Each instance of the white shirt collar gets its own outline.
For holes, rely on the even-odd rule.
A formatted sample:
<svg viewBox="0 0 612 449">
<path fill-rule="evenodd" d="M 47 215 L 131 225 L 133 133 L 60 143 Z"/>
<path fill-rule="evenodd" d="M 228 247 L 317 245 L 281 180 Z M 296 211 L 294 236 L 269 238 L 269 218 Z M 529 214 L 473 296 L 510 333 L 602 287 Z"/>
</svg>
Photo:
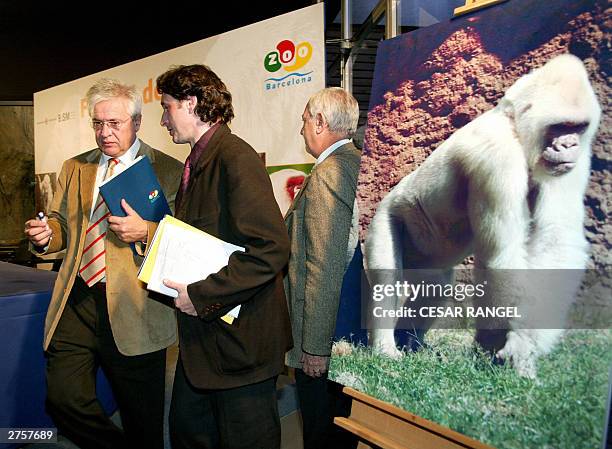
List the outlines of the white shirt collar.
<svg viewBox="0 0 612 449">
<path fill-rule="evenodd" d="M 121 164 L 128 165 L 135 159 L 138 152 L 140 148 L 140 141 L 137 137 L 132 145 L 123 155 L 118 158 Z M 105 166 L 109 163 L 108 162 L 112 157 L 102 153 L 102 156 L 100 160 L 100 165 Z"/>
<path fill-rule="evenodd" d="M 348 144 L 351 140 L 349 139 L 343 139 L 336 142 L 330 146 L 320 154 L 315 163 L 315 166 L 320 164 L 322 162 L 338 148 L 343 145 Z"/>
</svg>

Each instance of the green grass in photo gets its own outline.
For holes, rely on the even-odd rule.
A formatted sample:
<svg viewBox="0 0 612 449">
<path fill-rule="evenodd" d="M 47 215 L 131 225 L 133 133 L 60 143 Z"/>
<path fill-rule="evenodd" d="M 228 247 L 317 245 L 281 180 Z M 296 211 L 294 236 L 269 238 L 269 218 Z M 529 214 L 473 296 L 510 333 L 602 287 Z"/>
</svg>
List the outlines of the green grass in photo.
<svg viewBox="0 0 612 449">
<path fill-rule="evenodd" d="M 416 353 L 410 353 L 397 360 L 375 353 L 369 348 L 342 343 L 342 351 L 336 350 L 331 362 L 330 378 L 408 411 L 500 449 L 595 449 L 600 447 L 605 423 L 605 410 L 612 353 L 612 333 L 608 330 L 591 330 L 569 331 L 552 353 L 539 359 L 537 379 L 519 377 L 511 367 L 493 365 L 488 357 L 473 348 L 471 331 L 430 330 L 425 338 L 430 347 Z"/>
</svg>

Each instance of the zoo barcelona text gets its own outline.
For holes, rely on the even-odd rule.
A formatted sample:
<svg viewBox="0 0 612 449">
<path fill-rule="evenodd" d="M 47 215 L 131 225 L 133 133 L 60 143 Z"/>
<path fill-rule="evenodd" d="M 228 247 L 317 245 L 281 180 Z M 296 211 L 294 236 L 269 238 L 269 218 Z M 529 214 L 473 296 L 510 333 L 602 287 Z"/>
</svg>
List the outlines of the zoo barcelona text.
<svg viewBox="0 0 612 449">
<path fill-rule="evenodd" d="M 311 82 L 312 78 L 311 75 L 312 71 L 304 72 L 297 71 L 303 68 L 311 59 L 313 52 L 313 47 L 309 42 L 304 41 L 296 45 L 290 40 L 286 39 L 278 43 L 273 51 L 269 52 L 264 59 L 264 67 L 268 72 L 273 73 L 280 71 L 282 67 L 284 71 L 279 73 L 279 77 L 270 77 L 265 80 L 265 90 L 281 89 Z M 289 72 L 289 73 L 283 76 L 284 72 Z"/>
</svg>

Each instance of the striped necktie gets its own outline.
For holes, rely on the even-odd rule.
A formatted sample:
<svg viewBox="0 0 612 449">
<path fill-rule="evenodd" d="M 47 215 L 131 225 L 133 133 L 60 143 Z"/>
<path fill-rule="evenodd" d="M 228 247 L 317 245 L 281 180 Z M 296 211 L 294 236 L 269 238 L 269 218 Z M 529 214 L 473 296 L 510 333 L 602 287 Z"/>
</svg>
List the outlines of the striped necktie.
<svg viewBox="0 0 612 449">
<path fill-rule="evenodd" d="M 107 219 L 110 213 L 101 195 L 99 193 L 97 203 L 91 217 L 86 233 L 79 274 L 88 286 L 92 286 L 105 276 L 105 238 L 108 225 Z M 112 176 L 115 168 L 119 160 L 112 157 L 108 162 L 104 180 Z"/>
</svg>

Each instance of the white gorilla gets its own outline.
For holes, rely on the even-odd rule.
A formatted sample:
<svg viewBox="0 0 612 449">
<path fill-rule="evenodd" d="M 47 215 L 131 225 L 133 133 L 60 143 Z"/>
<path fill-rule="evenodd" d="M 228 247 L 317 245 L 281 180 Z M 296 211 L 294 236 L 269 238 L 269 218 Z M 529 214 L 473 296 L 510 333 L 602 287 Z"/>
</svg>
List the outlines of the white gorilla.
<svg viewBox="0 0 612 449">
<path fill-rule="evenodd" d="M 306 176 L 304 172 L 294 169 L 283 169 L 270 174 L 270 177 L 274 195 L 283 216 L 284 216 L 291 205 L 295 197 L 299 191 Z"/>
<path fill-rule="evenodd" d="M 41 207 L 45 213 L 49 213 L 53 197 L 53 189 L 50 176 L 49 174 L 44 174 L 41 181 L 39 186 L 40 192 L 40 197 L 42 202 Z"/>
<path fill-rule="evenodd" d="M 583 228 L 584 214 L 583 201 L 590 171 L 590 147 L 599 123 L 601 111 L 581 60 L 568 54 L 553 58 L 543 66 L 520 78 L 509 88 L 497 106 L 457 131 L 435 150 L 421 166 L 401 180 L 380 203 L 368 230 L 365 243 L 365 262 L 368 270 L 433 268 L 445 270 L 451 276 L 453 267 L 469 255 L 474 254 L 476 269 L 585 269 L 588 247 Z M 511 319 L 501 341 L 495 332 L 477 331 L 476 340 L 499 358 L 511 362 L 521 375 L 534 377 L 536 357 L 550 351 L 562 334 L 561 329 L 520 329 L 518 321 Z M 399 356 L 392 329 L 381 329 L 374 324 L 371 334 L 372 346 L 392 356 Z M 538 300 L 537 294 L 526 298 L 502 283 L 490 285 L 492 297 L 514 295 L 513 302 L 533 307 Z M 554 312 L 564 316 L 579 286 L 579 279 L 569 287 L 565 285 L 561 293 L 572 298 Z M 393 281 L 389 272 L 367 271 L 371 285 Z M 398 297 L 390 300 L 400 307 Z M 499 341 L 490 343 L 491 336 Z"/>
</svg>

